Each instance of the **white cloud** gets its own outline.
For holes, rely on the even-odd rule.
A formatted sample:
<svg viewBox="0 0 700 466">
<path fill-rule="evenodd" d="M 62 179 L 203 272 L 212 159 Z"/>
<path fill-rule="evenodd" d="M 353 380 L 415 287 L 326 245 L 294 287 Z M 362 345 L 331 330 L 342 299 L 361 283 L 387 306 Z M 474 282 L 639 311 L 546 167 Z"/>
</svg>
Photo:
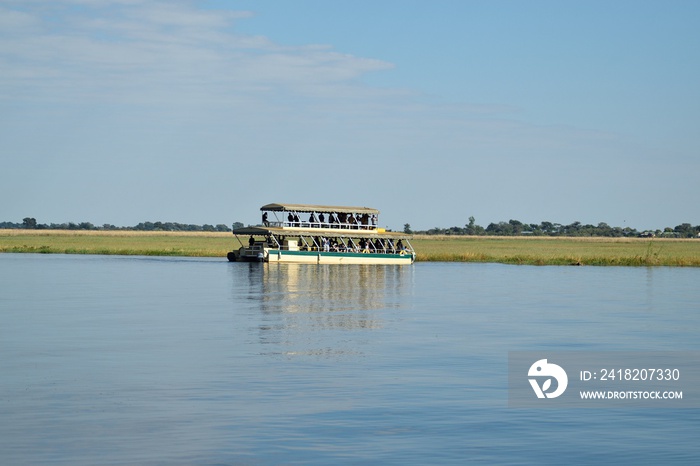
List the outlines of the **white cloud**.
<svg viewBox="0 0 700 466">
<path fill-rule="evenodd" d="M 366 73 L 391 68 L 390 63 L 340 53 L 327 46 L 312 45 L 296 47 L 281 46 L 264 37 L 236 33 L 235 22 L 250 16 L 250 12 L 195 9 L 189 2 L 95 1 L 70 0 L 61 2 L 13 2 L 14 8 L 0 10 L 0 26 L 4 32 L 0 37 L 0 97 L 6 100 L 23 99 L 30 101 L 70 101 L 76 99 L 91 99 L 142 102 L 187 100 L 189 92 L 195 91 L 197 99 L 221 100 L 241 95 L 250 98 L 252 92 L 267 92 L 276 88 L 288 93 L 309 94 L 313 88 L 322 93 L 325 86 L 356 92 L 361 89 L 352 82 Z"/>
</svg>

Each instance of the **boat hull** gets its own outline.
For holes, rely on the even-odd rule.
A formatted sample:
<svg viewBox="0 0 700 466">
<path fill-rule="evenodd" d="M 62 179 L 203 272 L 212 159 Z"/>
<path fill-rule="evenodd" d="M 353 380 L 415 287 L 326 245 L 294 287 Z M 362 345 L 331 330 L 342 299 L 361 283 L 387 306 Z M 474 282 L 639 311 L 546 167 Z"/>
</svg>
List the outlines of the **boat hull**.
<svg viewBox="0 0 700 466">
<path fill-rule="evenodd" d="M 403 254 L 363 253 L 341 252 L 303 251 L 269 250 L 266 255 L 266 262 L 306 263 L 331 264 L 411 264 L 413 261 L 413 256 L 407 253 Z"/>
<path fill-rule="evenodd" d="M 243 248 L 235 258 L 239 261 L 247 261 L 289 263 L 330 264 L 385 264 L 406 265 L 411 264 L 414 260 L 413 254 L 407 252 L 403 254 L 399 253 L 394 254 L 376 253 L 336 252 L 312 251 L 295 251 L 265 248 L 262 252 L 249 253 Z"/>
</svg>

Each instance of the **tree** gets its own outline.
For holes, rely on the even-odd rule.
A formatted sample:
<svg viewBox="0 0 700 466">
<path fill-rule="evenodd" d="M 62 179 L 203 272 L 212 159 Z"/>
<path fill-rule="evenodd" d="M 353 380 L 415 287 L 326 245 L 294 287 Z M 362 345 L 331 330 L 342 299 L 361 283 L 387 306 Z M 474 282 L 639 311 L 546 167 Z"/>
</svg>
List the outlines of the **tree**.
<svg viewBox="0 0 700 466">
<path fill-rule="evenodd" d="M 489 234 L 494 235 L 505 236 L 509 236 L 514 234 L 514 228 L 513 224 L 504 222 L 500 222 L 497 224 L 492 222 L 487 226 L 486 231 Z"/>
<path fill-rule="evenodd" d="M 469 223 L 465 226 L 467 235 L 474 235 L 476 234 L 475 227 L 475 219 L 472 215 L 469 218 Z"/>
<path fill-rule="evenodd" d="M 685 238 L 689 238 L 695 236 L 695 233 L 693 228 L 690 223 L 684 223 L 676 226 L 673 231 L 677 233 L 677 236 Z"/>
<path fill-rule="evenodd" d="M 540 229 L 546 234 L 552 234 L 556 231 L 555 228 L 554 223 L 547 221 L 542 221 L 540 224 Z"/>
<path fill-rule="evenodd" d="M 476 224 L 475 222 L 475 218 L 472 216 L 469 217 L 469 222 L 465 227 L 465 234 L 470 235 L 481 235 L 485 234 L 485 229 L 481 226 Z"/>
<path fill-rule="evenodd" d="M 522 232 L 524 227 L 523 223 L 517 220 L 511 219 L 510 218 L 509 223 L 512 227 L 511 234 L 516 235 L 520 235 Z"/>
<path fill-rule="evenodd" d="M 405 223 L 404 226 L 403 232 L 407 234 L 411 234 L 413 233 L 411 229 L 411 227 L 409 223 Z"/>
<path fill-rule="evenodd" d="M 37 225 L 37 222 L 35 218 L 31 218 L 27 217 L 23 219 L 23 228 L 28 229 L 36 229 Z"/>
</svg>

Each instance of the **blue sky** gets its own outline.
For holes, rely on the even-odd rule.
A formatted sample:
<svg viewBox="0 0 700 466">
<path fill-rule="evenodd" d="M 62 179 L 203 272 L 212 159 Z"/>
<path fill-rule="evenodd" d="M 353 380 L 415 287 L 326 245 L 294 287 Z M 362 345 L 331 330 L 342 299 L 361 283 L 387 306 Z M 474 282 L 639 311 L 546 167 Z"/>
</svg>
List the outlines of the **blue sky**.
<svg viewBox="0 0 700 466">
<path fill-rule="evenodd" d="M 690 1 L 364 1 L 346 2 L 308 1 L 0 0 L 0 221 L 18 221 L 30 215 L 42 223 L 83 222 L 133 225 L 146 220 L 209 224 L 259 221 L 259 206 L 271 202 L 364 205 L 381 209 L 380 224 L 393 229 L 462 226 L 473 216 L 480 225 L 507 220 L 599 223 L 643 229 L 700 223 L 696 198 L 700 163 L 700 2 Z"/>
</svg>

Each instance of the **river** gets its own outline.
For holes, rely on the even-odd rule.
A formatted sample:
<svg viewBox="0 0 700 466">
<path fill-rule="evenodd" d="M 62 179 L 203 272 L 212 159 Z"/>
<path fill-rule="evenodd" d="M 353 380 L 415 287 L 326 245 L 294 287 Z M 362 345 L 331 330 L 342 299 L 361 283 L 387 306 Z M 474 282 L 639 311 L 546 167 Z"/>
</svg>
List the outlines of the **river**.
<svg viewBox="0 0 700 466">
<path fill-rule="evenodd" d="M 246 464 L 696 464 L 700 462 L 700 410 L 684 408 L 518 409 L 508 405 L 508 357 L 512 351 L 700 351 L 700 268 L 544 267 L 457 263 L 419 263 L 409 266 L 359 266 L 229 263 L 224 259 L 14 254 L 0 254 L 0 461 L 3 465 Z"/>
</svg>

